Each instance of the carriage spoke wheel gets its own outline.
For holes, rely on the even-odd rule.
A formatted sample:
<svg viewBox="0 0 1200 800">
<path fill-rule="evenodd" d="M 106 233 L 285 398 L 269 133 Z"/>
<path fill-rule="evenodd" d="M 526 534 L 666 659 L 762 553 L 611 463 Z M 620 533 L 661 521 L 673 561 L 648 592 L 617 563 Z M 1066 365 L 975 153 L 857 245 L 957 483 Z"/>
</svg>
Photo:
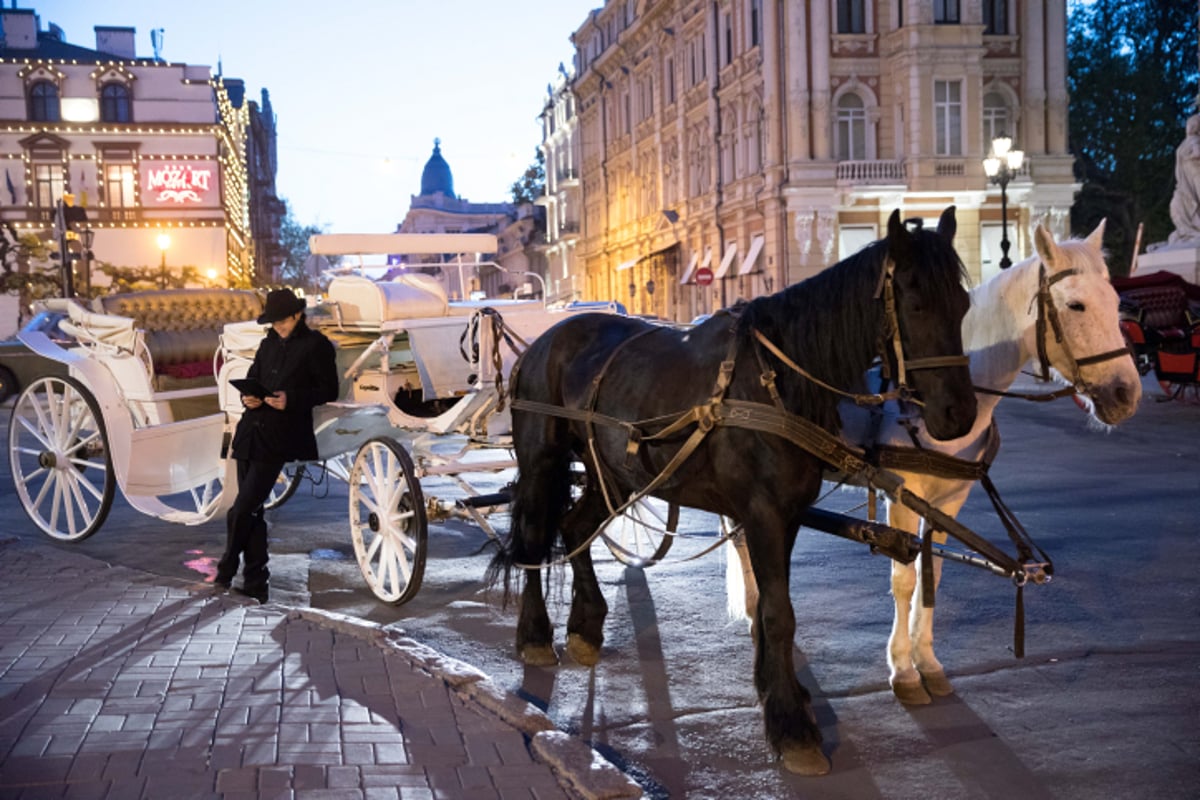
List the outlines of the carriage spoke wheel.
<svg viewBox="0 0 1200 800">
<path fill-rule="evenodd" d="M 35 381 L 22 392 L 13 407 L 9 428 L 10 468 L 15 490 L 27 515 L 47 536 L 64 541 L 77 541 L 88 537 L 101 527 L 111 507 L 116 484 L 104 424 L 94 397 L 78 380 L 68 377 L 47 377 Z"/>
<path fill-rule="evenodd" d="M 604 531 L 605 542 L 616 559 L 629 566 L 640 568 L 650 566 L 662 559 L 670 549 L 678 523 L 679 505 L 644 496 L 628 508 L 623 515 L 611 522 Z"/>
<path fill-rule="evenodd" d="M 399 605 L 412 598 L 420 588 L 427 554 L 427 520 L 423 495 L 411 458 L 401 445 L 389 438 L 379 437 L 368 441 L 359 448 L 349 475 L 350 512 L 351 534 L 360 569 L 372 593 L 383 602 Z"/>
<path fill-rule="evenodd" d="M 271 510 L 280 507 L 294 495 L 298 488 L 305 473 L 305 464 L 288 464 L 281 471 L 267 499 L 262 506 L 266 510 Z"/>
</svg>

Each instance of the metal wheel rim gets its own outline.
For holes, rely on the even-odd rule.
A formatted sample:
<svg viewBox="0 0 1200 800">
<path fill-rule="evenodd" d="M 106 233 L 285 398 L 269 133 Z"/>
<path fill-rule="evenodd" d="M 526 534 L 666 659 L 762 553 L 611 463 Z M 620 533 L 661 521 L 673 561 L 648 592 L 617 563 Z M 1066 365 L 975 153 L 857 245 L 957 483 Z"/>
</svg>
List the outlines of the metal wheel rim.
<svg viewBox="0 0 1200 800">
<path fill-rule="evenodd" d="M 672 509 L 666 502 L 647 497 L 643 497 L 627 509 L 625 513 L 606 528 L 605 535 L 620 547 L 608 546 L 617 560 L 630 566 L 642 568 L 652 565 L 664 557 L 673 543 L 673 536 L 667 532 L 675 529 L 677 521 L 677 509 Z"/>
<path fill-rule="evenodd" d="M 389 439 L 372 439 L 359 448 L 349 475 L 351 534 L 360 569 L 372 593 L 381 601 L 396 605 L 402 604 L 415 595 L 421 584 L 426 557 L 427 527 L 423 495 L 410 458 L 400 445 Z"/>
<path fill-rule="evenodd" d="M 280 507 L 290 499 L 296 492 L 303 477 L 305 468 L 303 464 L 291 466 L 286 466 L 280 473 L 267 499 L 262 506 L 266 510 L 271 510 Z"/>
<path fill-rule="evenodd" d="M 9 429 L 10 468 L 15 491 L 27 515 L 46 535 L 59 540 L 78 541 L 88 537 L 102 525 L 110 509 L 115 489 L 115 478 L 109 453 L 107 434 L 95 398 L 77 380 L 67 377 L 48 377 L 37 380 L 23 391 L 13 407 Z"/>
</svg>

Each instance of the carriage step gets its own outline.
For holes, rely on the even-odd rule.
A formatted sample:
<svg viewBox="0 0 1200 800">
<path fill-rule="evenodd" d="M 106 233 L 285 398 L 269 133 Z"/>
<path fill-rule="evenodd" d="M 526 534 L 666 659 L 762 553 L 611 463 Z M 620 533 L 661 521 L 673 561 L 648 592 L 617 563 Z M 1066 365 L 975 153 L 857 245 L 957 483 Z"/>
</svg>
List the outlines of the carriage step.
<svg viewBox="0 0 1200 800">
<path fill-rule="evenodd" d="M 868 544 L 875 550 L 901 563 L 908 564 L 914 561 L 920 549 L 919 541 L 907 532 L 879 523 L 871 522 L 842 514 L 817 508 L 808 508 L 801 521 L 804 526 L 852 540 Z"/>
<path fill-rule="evenodd" d="M 495 493 L 471 496 L 456 501 L 456 505 L 461 508 L 481 508 L 502 505 L 508 505 L 511 501 L 511 493 L 502 491 Z"/>
</svg>

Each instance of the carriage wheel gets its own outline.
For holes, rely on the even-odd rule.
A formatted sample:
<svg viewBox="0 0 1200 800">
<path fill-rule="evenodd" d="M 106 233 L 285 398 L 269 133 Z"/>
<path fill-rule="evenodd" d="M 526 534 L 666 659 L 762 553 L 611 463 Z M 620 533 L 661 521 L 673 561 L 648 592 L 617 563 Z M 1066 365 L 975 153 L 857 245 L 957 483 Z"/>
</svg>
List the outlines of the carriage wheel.
<svg viewBox="0 0 1200 800">
<path fill-rule="evenodd" d="M 605 542 L 616 559 L 629 566 L 642 568 L 653 565 L 664 557 L 672 545 L 679 518 L 679 505 L 644 496 L 627 509 L 624 514 L 609 524 L 604 531 Z"/>
<path fill-rule="evenodd" d="M 295 494 L 305 473 L 305 466 L 301 464 L 293 464 L 285 466 L 277 478 L 275 484 L 263 505 L 264 510 L 270 510 L 280 507 Z"/>
<path fill-rule="evenodd" d="M 1173 381 L 1160 379 L 1158 382 L 1160 387 L 1166 396 L 1164 399 L 1168 399 L 1179 400 L 1185 402 L 1200 402 L 1200 383 L 1181 383 Z"/>
<path fill-rule="evenodd" d="M 420 588 L 426 559 L 428 529 L 424 498 L 411 458 L 401 445 L 386 436 L 368 440 L 359 448 L 349 475 L 350 513 L 351 534 L 360 569 L 370 589 L 379 600 L 399 606 L 413 597 Z"/>
<path fill-rule="evenodd" d="M 47 535 L 58 540 L 79 541 L 93 534 L 104 522 L 112 504 L 116 481 L 110 457 L 106 431 L 95 398 L 77 379 L 66 377 L 47 377 L 35 381 L 22 392 L 13 407 L 9 428 L 10 467 L 15 490 L 27 515 Z"/>
</svg>

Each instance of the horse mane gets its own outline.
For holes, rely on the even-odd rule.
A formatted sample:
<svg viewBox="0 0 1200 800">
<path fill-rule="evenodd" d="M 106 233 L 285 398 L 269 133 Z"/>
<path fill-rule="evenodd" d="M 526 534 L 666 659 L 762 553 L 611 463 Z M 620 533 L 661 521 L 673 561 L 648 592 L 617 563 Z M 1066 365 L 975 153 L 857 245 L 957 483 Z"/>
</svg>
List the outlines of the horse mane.
<svg viewBox="0 0 1200 800">
<path fill-rule="evenodd" d="M 882 301 L 875 298 L 888 245 L 887 240 L 879 240 L 823 271 L 774 294 L 748 302 L 737 330 L 742 339 L 740 352 L 749 352 L 748 346 L 758 346 L 751 331 L 756 328 L 798 364 L 824 382 L 847 392 L 863 392 L 865 372 L 879 351 L 884 315 Z M 919 228 L 912 233 L 910 247 L 912 260 L 909 265 L 897 264 L 897 271 L 909 269 L 916 289 L 925 298 L 947 298 L 966 279 L 965 267 L 952 246 L 936 232 Z M 763 355 L 776 373 L 776 383 L 786 407 L 835 433 L 841 428 L 837 407 L 841 397 L 801 376 L 763 349 Z"/>
</svg>

